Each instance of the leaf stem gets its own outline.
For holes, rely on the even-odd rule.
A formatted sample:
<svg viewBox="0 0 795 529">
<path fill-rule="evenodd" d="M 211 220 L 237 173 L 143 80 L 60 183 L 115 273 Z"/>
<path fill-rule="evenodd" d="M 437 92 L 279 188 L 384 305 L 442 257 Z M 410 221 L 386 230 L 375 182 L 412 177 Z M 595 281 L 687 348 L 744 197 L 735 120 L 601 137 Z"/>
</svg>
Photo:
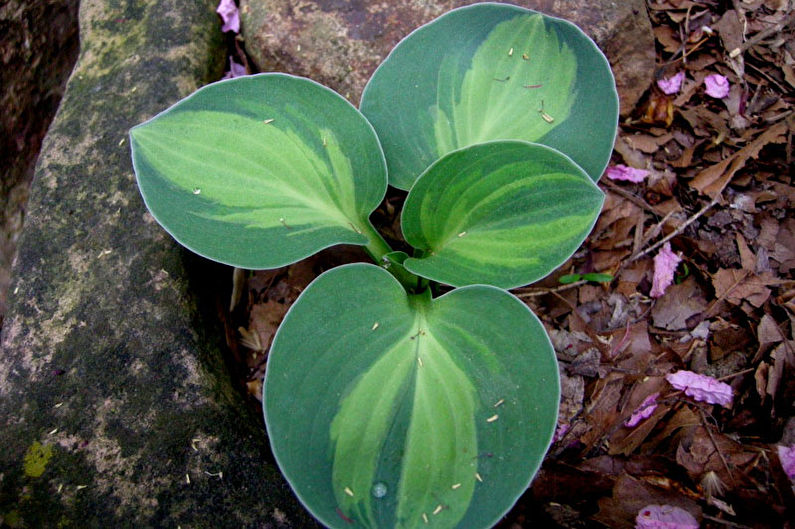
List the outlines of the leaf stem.
<svg viewBox="0 0 795 529">
<path fill-rule="evenodd" d="M 393 250 L 377 230 L 373 227 L 371 223 L 367 222 L 361 229 L 363 234 L 368 238 L 368 243 L 364 248 L 377 265 L 381 266 L 393 275 L 409 293 L 418 292 L 422 290 L 421 286 L 421 281 L 419 277 L 409 272 L 401 265 L 392 265 L 386 255 L 393 252 Z"/>
<path fill-rule="evenodd" d="M 380 265 L 385 255 L 392 252 L 393 250 L 377 230 L 372 225 L 370 222 L 366 222 L 364 225 L 359 227 L 363 235 L 365 235 L 368 239 L 368 243 L 365 247 L 366 251 L 375 262 L 375 263 Z"/>
</svg>

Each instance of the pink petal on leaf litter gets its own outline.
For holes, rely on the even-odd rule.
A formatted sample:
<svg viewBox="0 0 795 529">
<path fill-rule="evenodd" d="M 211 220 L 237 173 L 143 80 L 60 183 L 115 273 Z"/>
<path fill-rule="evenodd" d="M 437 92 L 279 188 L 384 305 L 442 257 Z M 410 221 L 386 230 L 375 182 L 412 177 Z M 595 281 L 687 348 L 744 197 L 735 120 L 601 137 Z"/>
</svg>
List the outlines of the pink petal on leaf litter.
<svg viewBox="0 0 795 529">
<path fill-rule="evenodd" d="M 671 77 L 667 78 L 659 79 L 657 82 L 658 87 L 667 95 L 676 94 L 680 89 L 683 81 L 685 77 L 684 71 L 680 71 Z"/>
<path fill-rule="evenodd" d="M 657 407 L 656 400 L 659 396 L 659 393 L 653 393 L 647 397 L 625 422 L 625 426 L 632 428 L 636 426 L 641 422 L 647 418 L 650 417 Z"/>
<path fill-rule="evenodd" d="M 706 94 L 714 98 L 722 99 L 728 96 L 730 87 L 728 79 L 722 75 L 716 74 L 710 74 L 704 80 Z"/>
<path fill-rule="evenodd" d="M 570 425 L 566 423 L 558 425 L 556 429 L 555 433 L 553 437 L 553 442 L 557 442 L 563 438 L 570 429 Z"/>
<path fill-rule="evenodd" d="M 685 394 L 696 400 L 727 407 L 731 404 L 733 397 L 732 388 L 727 384 L 719 381 L 711 377 L 684 370 L 680 370 L 675 373 L 666 375 L 666 380 L 675 388 L 679 390 L 683 390 Z"/>
<path fill-rule="evenodd" d="M 223 21 L 222 31 L 225 32 L 232 31 L 235 33 L 239 33 L 240 29 L 240 25 L 239 12 L 238 8 L 233 0 L 221 0 L 216 10 L 216 11 L 221 17 Z"/>
<path fill-rule="evenodd" d="M 783 469 L 791 481 L 795 481 L 795 445 L 788 446 L 778 445 L 777 448 L 778 456 Z"/>
<path fill-rule="evenodd" d="M 667 288 L 673 283 L 674 275 L 676 269 L 681 260 L 681 258 L 671 250 L 670 243 L 666 243 L 660 251 L 654 258 L 654 270 L 652 287 L 650 292 L 650 296 L 656 298 L 662 296 Z"/>
<path fill-rule="evenodd" d="M 241 64 L 236 63 L 232 57 L 230 57 L 230 70 L 225 73 L 223 79 L 228 79 L 243 76 L 247 74 L 245 66 Z"/>
<path fill-rule="evenodd" d="M 699 524 L 691 514 L 682 508 L 668 505 L 649 505 L 640 510 L 636 518 L 635 529 L 699 529 Z"/>
<path fill-rule="evenodd" d="M 639 183 L 643 181 L 650 173 L 646 170 L 633 168 L 623 165 L 614 165 L 616 166 L 609 167 L 605 173 L 607 177 L 613 180 L 624 180 Z"/>
</svg>

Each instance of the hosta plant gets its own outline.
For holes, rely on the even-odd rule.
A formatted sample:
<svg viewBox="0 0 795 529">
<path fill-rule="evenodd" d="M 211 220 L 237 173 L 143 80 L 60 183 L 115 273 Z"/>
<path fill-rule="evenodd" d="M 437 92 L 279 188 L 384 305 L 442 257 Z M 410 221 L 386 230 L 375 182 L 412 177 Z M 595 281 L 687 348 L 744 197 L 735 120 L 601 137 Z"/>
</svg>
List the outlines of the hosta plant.
<svg viewBox="0 0 795 529">
<path fill-rule="evenodd" d="M 375 264 L 348 264 L 322 274 L 299 297 L 279 328 L 269 353 L 263 396 L 265 421 L 276 461 L 302 503 L 325 525 L 337 528 L 489 527 L 513 505 L 540 466 L 555 428 L 560 393 L 554 351 L 537 316 L 506 290 L 544 278 L 576 250 L 593 226 L 604 198 L 595 183 L 607 163 L 616 130 L 617 102 L 613 79 L 604 56 L 580 30 L 564 21 L 505 4 L 478 4 L 447 13 L 403 39 L 376 72 L 363 93 L 361 112 L 331 90 L 306 79 L 275 72 L 212 83 L 131 131 L 133 161 L 142 196 L 153 216 L 177 241 L 203 256 L 241 268 L 264 269 L 288 265 L 332 245 L 361 245 Z M 412 254 L 392 250 L 369 220 L 384 197 L 389 184 L 408 191 L 400 223 Z M 439 284 L 459 287 L 437 296 Z"/>
</svg>

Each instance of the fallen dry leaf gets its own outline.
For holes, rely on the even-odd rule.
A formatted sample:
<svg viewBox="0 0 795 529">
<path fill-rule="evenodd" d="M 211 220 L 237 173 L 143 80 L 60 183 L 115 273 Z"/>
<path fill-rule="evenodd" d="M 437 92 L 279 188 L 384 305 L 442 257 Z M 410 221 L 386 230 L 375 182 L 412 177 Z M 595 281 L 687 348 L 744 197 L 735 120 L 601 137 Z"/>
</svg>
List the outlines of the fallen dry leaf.
<svg viewBox="0 0 795 529">
<path fill-rule="evenodd" d="M 695 480 L 699 480 L 707 471 L 714 471 L 724 483 L 733 483 L 736 479 L 734 472 L 741 467 L 753 461 L 757 457 L 757 452 L 746 448 L 741 444 L 734 441 L 717 431 L 708 431 L 704 426 L 698 426 L 689 429 L 687 433 L 681 441 L 677 450 L 676 457 L 677 463 L 687 470 L 691 477 Z"/>
<path fill-rule="evenodd" d="M 725 300 L 734 305 L 739 305 L 745 300 L 755 307 L 761 307 L 771 295 L 771 291 L 767 286 L 776 280 L 769 274 L 757 275 L 746 270 L 736 269 L 721 269 L 711 276 L 717 300 Z"/>
<path fill-rule="evenodd" d="M 595 520 L 612 529 L 634 529 L 637 513 L 649 504 L 665 504 L 677 506 L 693 514 L 696 519 L 702 518 L 702 511 L 696 502 L 688 499 L 675 492 L 662 489 L 654 486 L 634 477 L 624 474 L 618 478 L 612 492 L 612 498 L 603 498 L 598 501 L 599 511 L 594 517 Z"/>
<path fill-rule="evenodd" d="M 656 301 L 651 313 L 654 326 L 659 328 L 673 331 L 686 329 L 688 319 L 695 315 L 703 312 L 707 307 L 707 303 L 696 281 L 692 277 L 678 285 L 673 285 L 667 290 L 666 295 Z"/>
<path fill-rule="evenodd" d="M 726 159 L 701 171 L 690 183 L 691 187 L 702 193 L 714 198 L 721 194 L 726 186 L 731 180 L 737 171 L 741 169 L 749 159 L 757 157 L 762 148 L 771 143 L 781 143 L 786 141 L 789 124 L 783 121 L 772 126 L 760 134 L 755 140 Z"/>
</svg>

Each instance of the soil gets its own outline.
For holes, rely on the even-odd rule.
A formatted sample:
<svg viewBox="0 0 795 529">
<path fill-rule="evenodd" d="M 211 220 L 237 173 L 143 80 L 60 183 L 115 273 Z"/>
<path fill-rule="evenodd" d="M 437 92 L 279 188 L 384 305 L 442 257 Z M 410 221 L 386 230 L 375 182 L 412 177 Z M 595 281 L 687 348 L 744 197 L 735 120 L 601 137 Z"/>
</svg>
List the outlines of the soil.
<svg viewBox="0 0 795 529">
<path fill-rule="evenodd" d="M 795 515 L 793 484 L 783 470 L 775 446 L 795 444 L 794 406 L 795 334 L 795 219 L 793 212 L 792 164 L 795 45 L 791 2 L 774 0 L 734 1 L 647 0 L 653 26 L 659 67 L 639 104 L 622 124 L 611 164 L 648 171 L 638 183 L 604 177 L 599 184 L 608 197 L 596 228 L 573 258 L 543 282 L 513 291 L 541 317 L 552 337 L 561 367 L 563 393 L 557 437 L 536 480 L 498 527 L 632 528 L 639 511 L 651 503 L 678 506 L 698 516 L 703 528 L 790 528 Z M 368 260 L 364 253 L 352 247 L 327 251 L 284 269 L 237 274 L 234 318 L 228 334 L 243 384 L 254 402 L 259 400 L 268 348 L 280 321 L 303 289 L 321 272 L 344 262 Z M 664 377 L 682 369 L 705 375 L 731 385 L 732 403 L 724 407 L 696 400 L 673 388 Z M 398 214 L 404 195 L 393 191 L 375 214 L 376 224 L 395 247 L 401 246 Z M 680 257 L 672 285 L 659 297 L 651 297 L 656 258 L 669 248 Z M 602 272 L 614 277 L 609 283 L 558 283 L 561 274 Z M 635 427 L 624 423 L 649 395 L 658 393 L 656 409 Z M 708 95 L 705 78 L 716 74 L 726 77 L 731 87 L 725 98 Z M 660 87 L 681 71 L 686 75 L 680 89 L 668 95 Z M 250 65 L 243 54 L 237 61 Z"/>
</svg>

